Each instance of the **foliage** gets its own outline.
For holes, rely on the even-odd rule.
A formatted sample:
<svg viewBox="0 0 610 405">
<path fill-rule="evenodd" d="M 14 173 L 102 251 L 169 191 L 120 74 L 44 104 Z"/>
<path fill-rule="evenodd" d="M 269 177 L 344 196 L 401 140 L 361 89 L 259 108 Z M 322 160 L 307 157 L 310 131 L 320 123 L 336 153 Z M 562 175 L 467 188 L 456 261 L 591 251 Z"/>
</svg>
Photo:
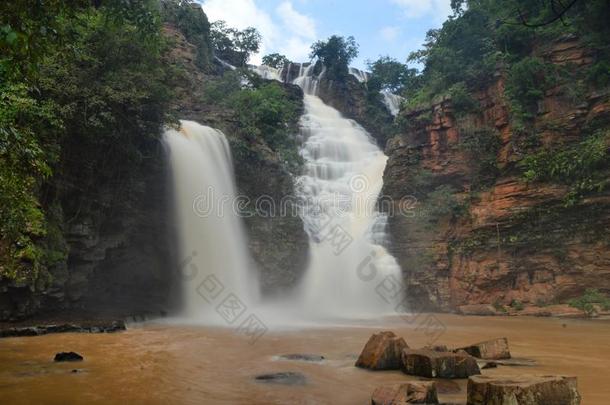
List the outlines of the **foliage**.
<svg viewBox="0 0 610 405">
<path fill-rule="evenodd" d="M 277 53 L 274 53 L 266 55 L 262 58 L 262 64 L 274 68 L 279 69 L 292 62 L 286 57 L 287 56 Z"/>
<path fill-rule="evenodd" d="M 359 53 L 357 44 L 354 37 L 350 36 L 346 38 L 340 36 L 334 35 L 324 41 L 317 41 L 311 47 L 311 52 L 310 57 L 319 59 L 327 69 L 327 76 L 333 80 L 344 80 L 349 73 L 349 65 L 352 60 L 357 57 Z"/>
<path fill-rule="evenodd" d="M 584 195 L 591 192 L 599 192 L 605 189 L 608 184 L 607 177 L 602 169 L 608 165 L 607 151 L 610 138 L 610 131 L 599 131 L 575 145 L 558 149 L 546 149 L 527 156 L 519 163 L 524 171 L 524 176 L 527 181 L 554 181 L 570 185 L 570 191 L 566 197 L 566 205 L 573 205 Z"/>
<path fill-rule="evenodd" d="M 297 151 L 294 137 L 286 131 L 286 124 L 297 121 L 300 114 L 300 109 L 298 105 L 287 97 L 285 91 L 279 83 L 273 82 L 268 82 L 257 88 L 240 90 L 231 98 L 231 105 L 236 114 L 239 131 L 250 141 L 261 138 L 273 149 L 291 158 L 286 160 L 297 164 L 301 160 L 295 155 L 289 151 Z"/>
<path fill-rule="evenodd" d="M 460 135 L 459 148 L 467 153 L 470 160 L 475 168 L 472 179 L 473 188 L 477 188 L 488 184 L 494 180 L 498 176 L 497 155 L 501 146 L 501 140 L 496 130 L 491 128 L 466 128 L 461 130 Z"/>
<path fill-rule="evenodd" d="M 441 185 L 427 195 L 425 204 L 426 210 L 429 220 L 436 222 L 443 218 L 449 217 L 455 217 L 461 215 L 465 209 L 464 205 L 460 203 L 456 197 L 456 190 L 451 186 L 445 185 Z"/>
<path fill-rule="evenodd" d="M 471 93 L 464 82 L 459 82 L 450 87 L 448 91 L 450 98 L 451 96 L 452 105 L 455 115 L 459 117 L 467 114 L 475 112 L 479 110 L 478 102 L 471 96 Z"/>
<path fill-rule="evenodd" d="M 211 40 L 213 44 L 216 55 L 223 60 L 235 66 L 240 67 L 246 66 L 250 56 L 259 51 L 262 38 L 259 32 L 254 27 L 249 27 L 241 31 L 227 26 L 225 21 L 219 20 L 211 24 Z"/>
<path fill-rule="evenodd" d="M 51 1 L 42 3 L 37 1 L 3 2 L 0 6 L 0 46 L 2 50 L 0 62 L 0 276 L 32 287 L 47 279 L 46 268 L 65 257 L 54 224 L 49 223 L 49 205 L 55 203 L 41 197 L 41 190 L 54 190 L 61 182 L 55 176 L 70 176 L 72 187 L 81 188 L 81 195 L 95 188 L 93 183 L 116 179 L 121 169 L 128 172 L 130 164 L 138 165 L 142 139 L 158 136 L 166 119 L 170 93 L 165 67 L 162 62 L 163 46 L 159 16 L 155 1 L 132 2 L 125 0 L 110 0 L 95 8 L 87 1 L 61 2 Z M 69 160 L 78 155 L 82 164 L 77 167 Z"/>
<path fill-rule="evenodd" d="M 191 44 L 195 45 L 197 49 L 197 65 L 201 68 L 205 68 L 209 66 L 212 58 L 212 54 L 210 34 L 210 23 L 200 6 L 194 7 L 190 1 L 186 0 L 162 0 L 161 4 L 163 21 L 177 27 Z"/>
<path fill-rule="evenodd" d="M 587 289 L 584 294 L 580 297 L 568 301 L 568 304 L 573 307 L 584 311 L 587 316 L 594 316 L 598 311 L 597 307 L 599 307 L 603 310 L 606 311 L 610 310 L 610 298 L 600 292 L 596 289 Z"/>
<path fill-rule="evenodd" d="M 522 311 L 524 308 L 524 306 L 522 302 L 518 300 L 513 299 L 510 304 L 511 305 L 509 306 L 517 311 Z"/>
<path fill-rule="evenodd" d="M 411 73 L 406 65 L 399 62 L 393 58 L 386 56 L 384 56 L 373 62 L 369 62 L 368 66 L 371 71 L 371 78 L 367 84 L 372 91 L 378 92 L 381 90 L 386 90 L 398 94 L 403 88 Z"/>
<path fill-rule="evenodd" d="M 545 63 L 542 59 L 535 57 L 526 57 L 512 65 L 508 73 L 506 83 L 506 90 L 514 117 L 520 123 L 533 119 L 536 115 L 538 107 L 538 102 L 543 98 L 545 91 L 555 83 L 556 74 L 552 65 Z"/>
</svg>

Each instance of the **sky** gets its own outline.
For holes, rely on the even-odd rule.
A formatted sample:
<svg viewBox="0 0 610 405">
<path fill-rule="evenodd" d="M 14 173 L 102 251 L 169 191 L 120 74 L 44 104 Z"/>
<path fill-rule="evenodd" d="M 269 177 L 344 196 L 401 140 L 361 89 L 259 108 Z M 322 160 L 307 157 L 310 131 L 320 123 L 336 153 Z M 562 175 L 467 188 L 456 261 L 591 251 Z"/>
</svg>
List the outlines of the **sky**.
<svg viewBox="0 0 610 405">
<path fill-rule="evenodd" d="M 365 68 L 367 60 L 375 60 L 380 56 L 388 55 L 404 62 L 411 51 L 421 48 L 427 31 L 432 28 L 439 28 L 450 13 L 450 0 L 199 0 L 210 21 L 225 20 L 229 26 L 241 29 L 251 26 L 257 28 L 263 37 L 261 51 L 250 59 L 250 63 L 259 64 L 263 55 L 276 52 L 286 55 L 291 60 L 296 62 L 309 61 L 310 45 L 317 40 L 325 39 L 332 35 L 354 36 L 360 47 L 360 55 L 351 65 L 360 69 Z"/>
</svg>

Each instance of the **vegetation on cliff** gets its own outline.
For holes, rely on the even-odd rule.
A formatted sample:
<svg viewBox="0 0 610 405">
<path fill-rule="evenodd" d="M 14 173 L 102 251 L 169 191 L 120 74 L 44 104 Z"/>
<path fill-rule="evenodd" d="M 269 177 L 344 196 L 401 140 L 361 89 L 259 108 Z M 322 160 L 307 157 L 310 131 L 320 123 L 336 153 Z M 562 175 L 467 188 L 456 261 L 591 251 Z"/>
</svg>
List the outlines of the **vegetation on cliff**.
<svg viewBox="0 0 610 405">
<path fill-rule="evenodd" d="M 76 152 L 82 159 L 75 186 L 90 189 L 92 179 L 110 179 L 117 175 L 118 165 L 128 173 L 130 165 L 137 165 L 141 157 L 137 147 L 141 139 L 158 136 L 167 119 L 168 104 L 171 93 L 169 74 L 162 62 L 165 45 L 160 33 L 160 17 L 153 1 L 135 2 L 112 1 L 95 8 L 89 1 L 64 2 L 58 1 L 48 2 L 25 1 L 21 2 L 3 2 L 0 8 L 0 46 L 2 53 L 0 60 L 0 199 L 0 276 L 28 284 L 40 281 L 47 265 L 58 255 L 46 248 L 49 239 L 44 237 L 58 224 L 49 224 L 51 207 L 58 205 L 53 196 L 57 179 L 73 169 L 66 161 Z"/>
</svg>

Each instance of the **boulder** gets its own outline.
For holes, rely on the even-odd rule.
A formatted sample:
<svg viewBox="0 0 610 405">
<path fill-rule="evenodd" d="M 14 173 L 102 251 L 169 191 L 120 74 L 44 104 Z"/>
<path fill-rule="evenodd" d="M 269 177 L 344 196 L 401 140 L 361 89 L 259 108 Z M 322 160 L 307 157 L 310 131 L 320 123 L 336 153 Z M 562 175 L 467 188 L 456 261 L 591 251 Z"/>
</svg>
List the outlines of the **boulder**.
<svg viewBox="0 0 610 405">
<path fill-rule="evenodd" d="M 438 404 L 436 387 L 434 382 L 409 382 L 403 384 L 379 387 L 372 393 L 372 405 L 392 405 L 415 404 Z"/>
<path fill-rule="evenodd" d="M 66 362 L 83 361 L 83 357 L 79 354 L 75 352 L 60 352 L 55 355 L 54 361 L 57 362 Z"/>
<path fill-rule="evenodd" d="M 392 332 L 386 331 L 372 335 L 366 344 L 359 357 L 355 365 L 357 367 L 366 368 L 376 370 L 397 370 L 402 367 L 401 354 L 404 349 L 409 349 L 403 338 L 397 336 Z"/>
<path fill-rule="evenodd" d="M 456 349 L 456 351 L 463 350 L 474 357 L 491 360 L 509 359 L 511 358 L 507 338 L 498 338 L 491 340 L 482 342 L 466 347 Z"/>
<path fill-rule="evenodd" d="M 425 349 L 419 350 L 404 349 L 402 355 L 403 371 L 407 374 L 431 378 L 466 378 L 472 375 L 480 374 L 480 370 L 475 358 L 464 352 L 452 353 L 454 352 L 439 352 Z"/>
<path fill-rule="evenodd" d="M 502 405 L 507 404 L 530 405 L 580 405 L 580 396 L 577 390 L 577 382 L 575 377 L 555 376 L 530 376 L 526 375 L 506 377 L 488 376 L 470 376 L 467 389 L 467 405 Z"/>
</svg>

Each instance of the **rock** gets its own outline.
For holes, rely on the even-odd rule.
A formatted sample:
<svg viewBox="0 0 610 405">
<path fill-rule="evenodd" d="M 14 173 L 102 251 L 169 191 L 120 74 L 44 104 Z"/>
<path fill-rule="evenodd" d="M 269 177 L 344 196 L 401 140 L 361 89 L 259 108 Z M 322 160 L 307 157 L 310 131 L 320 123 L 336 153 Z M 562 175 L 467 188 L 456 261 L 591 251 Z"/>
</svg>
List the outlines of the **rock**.
<svg viewBox="0 0 610 405">
<path fill-rule="evenodd" d="M 513 358 L 509 359 L 499 360 L 494 360 L 494 363 L 498 365 L 505 366 L 506 366 L 529 367 L 538 365 L 536 361 L 532 359 L 522 358 Z"/>
<path fill-rule="evenodd" d="M 448 347 L 445 345 L 434 345 L 430 346 L 427 346 L 423 348 L 429 350 L 430 350 L 438 352 L 445 352 L 449 351 Z"/>
<path fill-rule="evenodd" d="M 54 361 L 57 362 L 66 362 L 83 361 L 84 359 L 81 355 L 75 352 L 60 352 L 55 355 Z"/>
<path fill-rule="evenodd" d="M 305 385 L 307 381 L 306 377 L 302 373 L 294 372 L 278 372 L 274 373 L 259 375 L 255 377 L 255 380 L 262 382 L 268 383 L 272 383 L 288 385 Z"/>
<path fill-rule="evenodd" d="M 508 345 L 508 342 L 506 338 L 500 338 L 478 343 L 464 348 L 456 349 L 456 351 L 463 350 L 469 354 L 477 358 L 494 360 L 501 359 L 510 359 L 511 357 Z"/>
<path fill-rule="evenodd" d="M 373 334 L 366 344 L 359 357 L 355 365 L 357 367 L 366 368 L 376 370 L 396 370 L 400 369 L 402 364 L 401 355 L 403 349 L 408 349 L 408 345 L 403 338 L 397 337 L 392 331 L 386 331 L 375 334 Z"/>
<path fill-rule="evenodd" d="M 498 311 L 491 305 L 485 304 L 473 304 L 471 305 L 463 305 L 458 307 L 458 312 L 463 315 L 468 315 L 489 316 L 498 315 Z"/>
<path fill-rule="evenodd" d="M 438 352 L 430 350 L 417 350 L 405 349 L 402 354 L 403 370 L 406 374 L 414 375 L 431 378 L 466 378 L 472 375 L 481 374 L 475 358 L 463 352 L 454 353 L 452 352 Z"/>
<path fill-rule="evenodd" d="M 502 405 L 507 404 L 530 405 L 580 405 L 580 396 L 577 390 L 577 384 L 576 377 L 554 376 L 529 376 L 525 375 L 506 377 L 481 376 L 469 377 L 467 392 L 467 405 Z"/>
<path fill-rule="evenodd" d="M 498 367 L 497 363 L 493 362 L 487 362 L 480 366 L 480 369 L 485 369 L 496 368 Z"/>
<path fill-rule="evenodd" d="M 284 355 L 278 356 L 279 359 L 284 360 L 300 361 L 313 362 L 321 362 L 325 359 L 324 356 L 311 354 L 288 354 Z"/>
<path fill-rule="evenodd" d="M 383 386 L 376 389 L 372 395 L 372 405 L 392 405 L 415 404 L 438 404 L 436 386 L 434 382 L 410 382 L 399 385 Z"/>
</svg>

